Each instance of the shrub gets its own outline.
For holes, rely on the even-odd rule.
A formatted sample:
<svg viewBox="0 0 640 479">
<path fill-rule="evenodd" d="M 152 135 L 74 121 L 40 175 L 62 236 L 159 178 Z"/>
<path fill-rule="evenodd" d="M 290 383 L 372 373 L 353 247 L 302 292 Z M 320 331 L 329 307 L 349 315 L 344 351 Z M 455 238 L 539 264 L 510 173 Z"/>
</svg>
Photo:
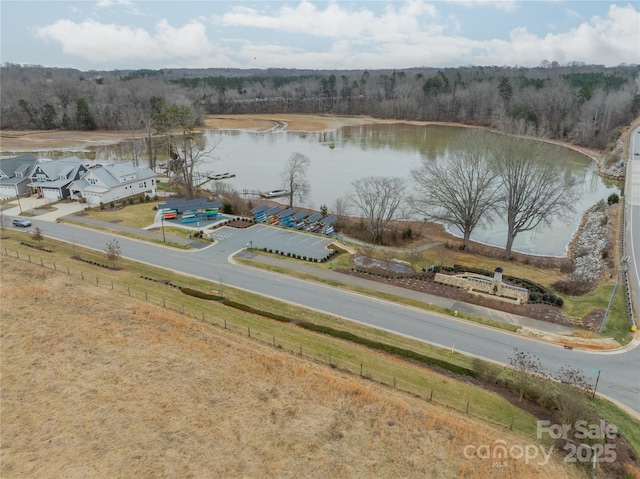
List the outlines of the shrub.
<svg viewBox="0 0 640 479">
<path fill-rule="evenodd" d="M 180 287 L 180 291 L 185 294 L 202 299 L 209 300 L 213 300 L 218 301 L 224 299 L 222 296 L 209 294 L 196 290 L 188 288 Z"/>
<path fill-rule="evenodd" d="M 617 204 L 619 201 L 619 196 L 615 193 L 613 193 L 608 196 L 607 201 L 608 205 Z"/>
<path fill-rule="evenodd" d="M 564 301 L 561 297 L 557 297 L 556 300 L 556 306 L 561 307 L 559 308 L 563 307 Z"/>
<path fill-rule="evenodd" d="M 535 302 L 538 301 L 538 294 L 535 292 L 531 292 L 530 295 L 530 300 L 531 302 Z"/>
<path fill-rule="evenodd" d="M 130 204 L 133 204 L 134 202 L 134 198 L 132 197 L 131 196 L 128 200 L 129 205 Z"/>
<path fill-rule="evenodd" d="M 428 365 L 437 366 L 460 375 L 472 377 L 476 377 L 477 373 L 473 370 L 449 363 L 445 361 L 420 354 L 410 350 L 360 337 L 350 332 L 338 330 L 325 326 L 318 325 L 301 321 L 297 324 L 302 328 L 346 340 L 395 355 L 399 357 L 405 358 L 421 362 Z"/>
<path fill-rule="evenodd" d="M 257 309 L 241 303 L 238 303 L 228 299 L 225 299 L 221 302 L 225 305 L 246 312 L 262 316 L 282 322 L 290 322 L 291 320 L 284 316 L 274 313 Z"/>
<path fill-rule="evenodd" d="M 100 210 L 104 210 L 105 208 L 105 206 L 103 202 L 100 202 L 99 205 Z"/>
</svg>

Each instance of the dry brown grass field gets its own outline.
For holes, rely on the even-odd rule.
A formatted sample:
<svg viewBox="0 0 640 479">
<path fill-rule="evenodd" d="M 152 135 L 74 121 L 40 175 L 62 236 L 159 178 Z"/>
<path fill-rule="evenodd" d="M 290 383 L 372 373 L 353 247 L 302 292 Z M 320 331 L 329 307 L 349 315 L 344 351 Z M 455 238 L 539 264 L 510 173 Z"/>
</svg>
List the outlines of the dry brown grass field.
<svg viewBox="0 0 640 479">
<path fill-rule="evenodd" d="M 1 300 L 1 418 L 0 477 L 5 478 L 128 478 L 132 477 L 221 478 L 476 478 L 499 477 L 522 478 L 585 478 L 584 472 L 564 463 L 558 454 L 545 466 L 509 459 L 504 467 L 493 467 L 491 460 L 466 459 L 463 454 L 465 444 L 490 444 L 502 439 L 509 445 L 532 444 L 532 439 L 371 382 L 140 301 L 120 295 L 30 263 L 2 256 L 0 260 Z"/>
</svg>

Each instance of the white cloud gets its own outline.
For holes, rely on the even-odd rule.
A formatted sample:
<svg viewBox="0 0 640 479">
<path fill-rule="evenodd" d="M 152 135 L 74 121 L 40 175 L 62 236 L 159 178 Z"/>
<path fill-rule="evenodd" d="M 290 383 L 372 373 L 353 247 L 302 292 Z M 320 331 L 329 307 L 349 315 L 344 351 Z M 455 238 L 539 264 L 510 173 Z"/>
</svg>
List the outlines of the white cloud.
<svg viewBox="0 0 640 479">
<path fill-rule="evenodd" d="M 139 12 L 137 8 L 133 2 L 129 0 L 99 0 L 96 5 L 96 7 L 101 8 L 107 8 L 111 7 L 120 6 L 124 7 L 129 13 L 138 14 Z"/>
<path fill-rule="evenodd" d="M 516 1 L 510 0 L 448 0 L 452 3 L 458 4 L 469 7 L 489 7 L 504 11 L 512 11 L 516 9 Z"/>
<path fill-rule="evenodd" d="M 196 58 L 207 55 L 213 50 L 207 38 L 205 28 L 202 23 L 194 21 L 178 28 L 171 26 L 164 18 L 155 25 L 155 33 L 151 34 L 144 29 L 112 24 L 103 24 L 91 19 L 78 23 L 68 20 L 60 20 L 48 26 L 37 29 L 37 35 L 44 39 L 55 41 L 61 45 L 64 53 L 80 57 L 95 63 L 105 63 L 117 61 L 146 60 L 162 60 L 176 58 Z"/>
<path fill-rule="evenodd" d="M 611 5 L 606 18 L 595 16 L 588 22 L 583 23 L 576 28 L 566 32 L 551 34 L 541 37 L 531 34 L 524 28 L 514 29 L 511 33 L 509 42 L 493 42 L 493 53 L 496 60 L 501 59 L 501 62 L 494 64 L 516 64 L 528 66 L 538 65 L 542 60 L 556 61 L 563 63 L 578 61 L 593 64 L 616 65 L 622 63 L 639 63 L 640 56 L 640 13 L 631 6 L 622 7 Z"/>
<path fill-rule="evenodd" d="M 89 19 L 79 22 L 60 20 L 36 31 L 40 38 L 60 44 L 64 53 L 89 60 L 94 65 L 102 65 L 106 68 L 119 68 L 124 64 L 142 67 L 211 67 L 266 68 L 275 67 L 324 69 L 438 67 L 469 65 L 512 65 L 535 66 L 546 60 L 564 63 L 575 61 L 613 65 L 624 63 L 638 63 L 640 59 L 640 13 L 632 6 L 611 6 L 605 15 L 591 17 L 572 30 L 541 35 L 529 32 L 524 26 L 511 29 L 509 39 L 476 40 L 465 36 L 465 26 L 456 15 L 447 15 L 444 19 L 434 6 L 419 0 L 400 3 L 392 2 L 376 13 L 357 2 L 350 4 L 335 2 L 316 4 L 304 0 L 295 4 L 288 4 L 269 14 L 243 4 L 234 6 L 227 14 L 214 19 L 218 36 L 215 46 L 208 38 L 202 17 L 178 27 L 172 26 L 166 18 L 157 22 L 153 31 L 121 24 L 108 24 Z M 252 40 L 251 29 L 269 32 L 271 40 Z M 294 33 L 297 44 L 287 44 L 291 36 L 278 36 L 278 32 Z M 313 39 L 313 51 L 304 42 L 305 36 Z M 491 2 L 480 1 L 472 5 L 495 5 Z M 242 37 L 238 37 L 237 27 L 241 27 Z"/>
<path fill-rule="evenodd" d="M 419 30 L 420 18 L 435 16 L 436 10 L 434 6 L 419 0 L 402 3 L 398 9 L 395 5 L 389 5 L 381 16 L 376 17 L 372 11 L 362 8 L 351 11 L 336 2 L 330 2 L 323 10 L 307 0 L 303 0 L 294 7 L 284 6 L 274 15 L 266 15 L 253 8 L 243 6 L 233 7 L 233 11 L 213 20 L 225 26 L 239 26 L 260 28 L 288 32 L 309 34 L 317 37 L 340 38 L 381 37 L 405 36 Z"/>
</svg>

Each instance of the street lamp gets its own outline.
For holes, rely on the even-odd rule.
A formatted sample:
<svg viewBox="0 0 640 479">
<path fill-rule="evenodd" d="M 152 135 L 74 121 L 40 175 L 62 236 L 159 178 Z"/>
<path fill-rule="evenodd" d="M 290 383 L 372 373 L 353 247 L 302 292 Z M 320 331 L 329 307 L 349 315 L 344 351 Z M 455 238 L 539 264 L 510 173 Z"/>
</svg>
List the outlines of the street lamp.
<svg viewBox="0 0 640 479">
<path fill-rule="evenodd" d="M 163 239 L 163 243 L 167 242 L 166 241 L 165 238 L 164 221 L 164 213 L 161 218 L 162 230 Z"/>
<path fill-rule="evenodd" d="M 600 374 L 601 371 L 598 369 L 590 368 L 593 373 L 597 373 L 597 376 L 593 391 L 592 396 L 592 398 L 595 398 L 596 392 L 597 387 Z"/>
<path fill-rule="evenodd" d="M 16 197 L 19 205 L 20 213 L 21 215 L 23 212 L 20 201 L 19 197 L 19 193 L 16 189 L 17 194 Z"/>
</svg>

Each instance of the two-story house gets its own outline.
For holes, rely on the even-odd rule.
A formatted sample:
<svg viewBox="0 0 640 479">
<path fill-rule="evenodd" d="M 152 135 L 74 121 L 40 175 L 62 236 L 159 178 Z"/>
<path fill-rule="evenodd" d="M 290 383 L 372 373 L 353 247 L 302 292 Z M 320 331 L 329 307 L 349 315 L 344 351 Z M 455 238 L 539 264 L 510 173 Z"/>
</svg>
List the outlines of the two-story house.
<svg viewBox="0 0 640 479">
<path fill-rule="evenodd" d="M 28 185 L 32 194 L 36 194 L 40 197 L 55 200 L 66 198 L 70 196 L 69 187 L 71 182 L 80 178 L 87 170 L 78 157 L 68 157 L 56 160 L 39 160 L 30 177 L 31 182 Z"/>
<path fill-rule="evenodd" d="M 145 195 L 154 196 L 156 192 L 156 175 L 150 168 L 139 168 L 134 166 L 133 162 L 125 162 L 107 165 L 97 165 L 88 169 L 82 178 L 76 181 L 70 186 L 72 198 L 77 199 L 83 198 L 91 205 L 104 204 L 131 197 Z"/>
<path fill-rule="evenodd" d="M 25 155 L 16 157 L 0 159 L 0 197 L 5 198 L 12 198 L 29 193 L 29 189 L 28 185 L 30 181 L 30 176 L 38 161 L 34 155 Z"/>
</svg>

